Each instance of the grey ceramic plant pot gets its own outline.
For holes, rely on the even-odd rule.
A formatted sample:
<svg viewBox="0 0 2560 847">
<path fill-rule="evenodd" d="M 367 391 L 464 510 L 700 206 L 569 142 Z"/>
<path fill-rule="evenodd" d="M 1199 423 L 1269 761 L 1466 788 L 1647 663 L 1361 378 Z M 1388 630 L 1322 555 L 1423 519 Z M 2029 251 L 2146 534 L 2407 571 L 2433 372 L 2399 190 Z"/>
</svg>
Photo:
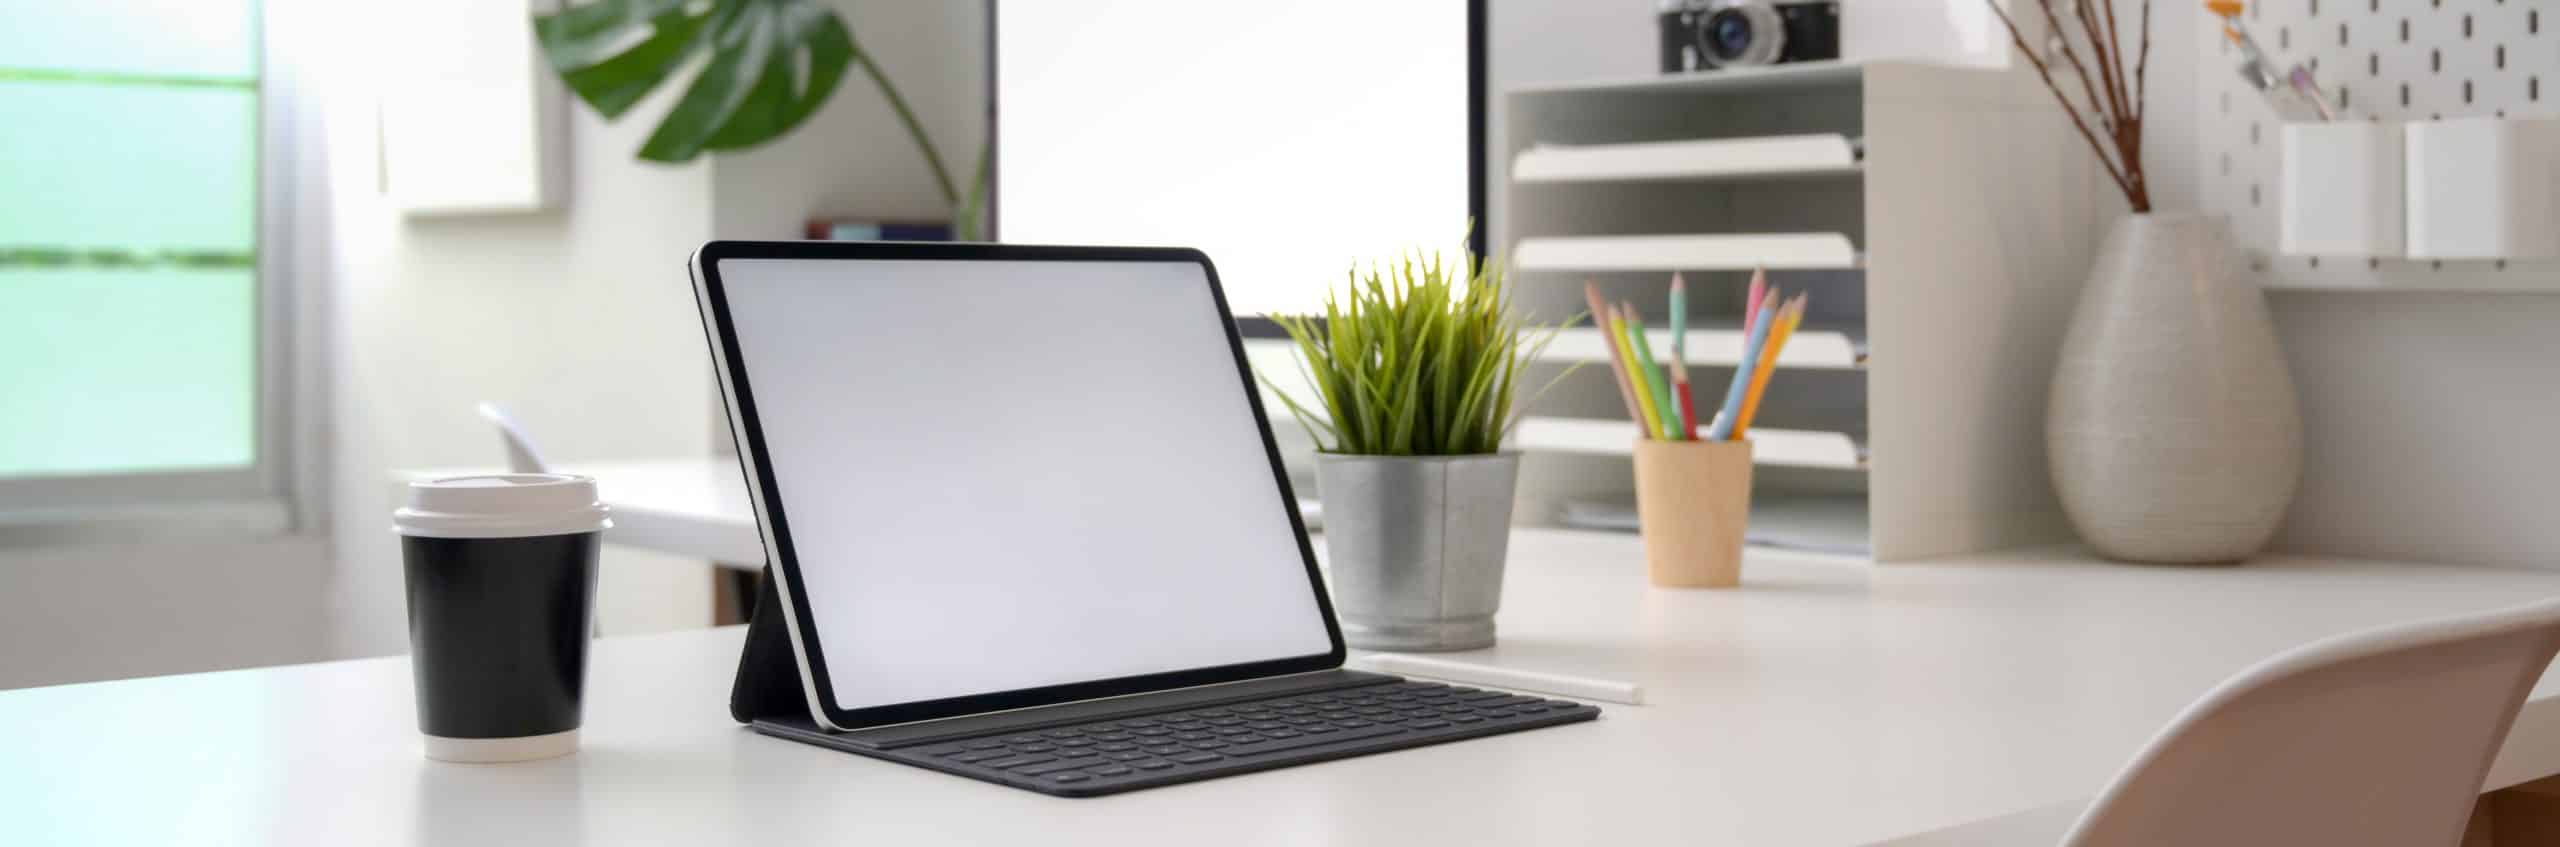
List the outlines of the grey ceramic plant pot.
<svg viewBox="0 0 2560 847">
<path fill-rule="evenodd" d="M 1517 453 L 1443 457 L 1406 457 L 1318 454 L 1317 472 L 1335 607 L 1347 642 L 1355 648 L 1402 651 L 1443 651 L 1473 649 L 1493 645 L 1519 462 Z"/>
</svg>

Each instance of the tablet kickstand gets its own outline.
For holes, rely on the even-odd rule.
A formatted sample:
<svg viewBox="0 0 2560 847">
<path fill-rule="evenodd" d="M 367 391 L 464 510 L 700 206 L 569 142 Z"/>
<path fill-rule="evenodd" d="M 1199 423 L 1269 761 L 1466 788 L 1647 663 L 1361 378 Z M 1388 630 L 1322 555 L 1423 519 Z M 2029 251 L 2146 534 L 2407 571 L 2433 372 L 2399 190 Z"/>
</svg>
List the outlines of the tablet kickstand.
<svg viewBox="0 0 2560 847">
<path fill-rule="evenodd" d="M 787 614 L 779 597 L 768 565 L 752 611 L 731 694 L 730 709 L 733 719 L 742 724 L 750 724 L 759 719 L 810 721 L 807 698 L 782 615 Z"/>
</svg>

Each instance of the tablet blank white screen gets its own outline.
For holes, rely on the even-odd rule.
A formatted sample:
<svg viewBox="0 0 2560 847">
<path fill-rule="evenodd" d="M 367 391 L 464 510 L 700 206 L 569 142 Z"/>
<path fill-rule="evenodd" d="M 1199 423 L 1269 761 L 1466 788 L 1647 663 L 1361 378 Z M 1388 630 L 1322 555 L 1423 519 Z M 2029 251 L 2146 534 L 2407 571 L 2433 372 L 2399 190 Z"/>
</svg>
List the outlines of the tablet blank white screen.
<svg viewBox="0 0 2560 847">
<path fill-rule="evenodd" d="M 1331 645 L 1204 271 L 1187 262 L 838 261 L 731 259 L 718 263 L 737 343 L 838 707 L 851 709 L 1326 653 Z"/>
</svg>

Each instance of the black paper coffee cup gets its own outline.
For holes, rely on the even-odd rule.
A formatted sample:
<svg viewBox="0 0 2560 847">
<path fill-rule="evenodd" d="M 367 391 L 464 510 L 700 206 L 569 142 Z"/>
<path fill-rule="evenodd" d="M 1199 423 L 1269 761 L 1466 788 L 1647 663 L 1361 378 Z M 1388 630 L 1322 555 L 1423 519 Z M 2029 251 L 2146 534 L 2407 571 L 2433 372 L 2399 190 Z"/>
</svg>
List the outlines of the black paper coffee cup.
<svg viewBox="0 0 2560 847">
<path fill-rule="evenodd" d="M 600 535 L 611 524 L 590 478 L 555 474 L 496 474 L 412 482 L 408 505 L 395 512 L 395 530 L 402 540 L 418 719 L 429 758 L 468 762 L 524 761 L 570 754 L 577 749 Z"/>
</svg>

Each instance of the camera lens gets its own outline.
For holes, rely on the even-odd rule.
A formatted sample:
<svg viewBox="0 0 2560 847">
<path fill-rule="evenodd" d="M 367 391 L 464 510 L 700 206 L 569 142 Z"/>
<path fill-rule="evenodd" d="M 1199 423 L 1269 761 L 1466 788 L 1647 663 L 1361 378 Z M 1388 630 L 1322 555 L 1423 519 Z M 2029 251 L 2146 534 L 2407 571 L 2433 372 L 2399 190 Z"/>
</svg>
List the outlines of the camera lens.
<svg viewBox="0 0 2560 847">
<path fill-rule="evenodd" d="M 1720 60 L 1728 61 L 1738 58 L 1750 49 L 1755 36 L 1750 20 L 1738 10 L 1726 9 L 1715 12 L 1702 25 L 1702 45 L 1709 54 Z"/>
</svg>

